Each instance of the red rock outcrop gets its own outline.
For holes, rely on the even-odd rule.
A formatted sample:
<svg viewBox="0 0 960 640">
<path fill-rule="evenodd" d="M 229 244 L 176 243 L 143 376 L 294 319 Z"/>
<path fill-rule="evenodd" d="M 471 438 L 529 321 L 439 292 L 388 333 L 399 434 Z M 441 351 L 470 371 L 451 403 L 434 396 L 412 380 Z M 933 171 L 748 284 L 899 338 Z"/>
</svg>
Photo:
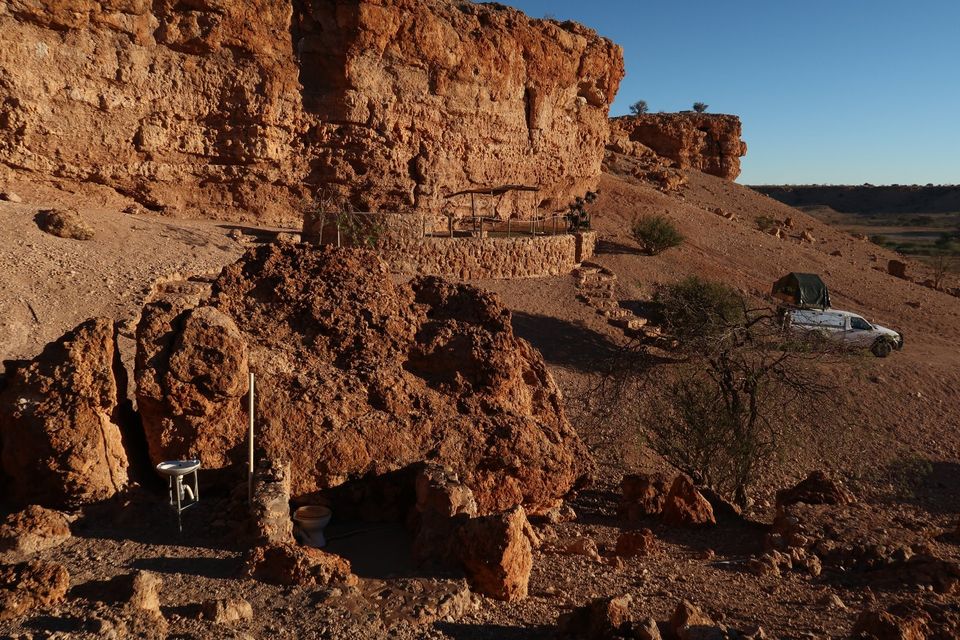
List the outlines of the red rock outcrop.
<svg viewBox="0 0 960 640">
<path fill-rule="evenodd" d="M 356 583 L 356 578 L 351 572 L 351 565 L 346 559 L 314 548 L 298 545 L 294 543 L 271 543 L 253 548 L 245 560 L 244 572 L 247 576 L 267 583 L 285 585 L 322 586 L 344 583 Z"/>
<path fill-rule="evenodd" d="M 675 526 L 695 526 L 717 524 L 711 504 L 706 499 L 686 477 L 681 475 L 675 479 L 663 507 L 662 515 L 663 521 L 667 524 Z"/>
<path fill-rule="evenodd" d="M 0 174 L 104 184 L 158 211 L 217 217 L 297 222 L 306 184 L 316 185 L 330 204 L 348 203 L 360 210 L 438 209 L 447 194 L 472 187 L 516 183 L 540 185 L 543 204 L 561 206 L 596 185 L 607 135 L 607 113 L 624 71 L 621 48 L 576 23 L 532 19 L 508 7 L 439 0 L 258 0 L 245 2 L 52 0 L 0 4 Z"/>
<path fill-rule="evenodd" d="M 645 528 L 637 531 L 625 531 L 620 534 L 616 542 L 614 553 L 618 556 L 630 557 L 637 556 L 646 556 L 654 553 L 658 550 L 659 545 L 652 531 Z"/>
<path fill-rule="evenodd" d="M 746 155 L 747 146 L 741 139 L 741 124 L 739 118 L 731 115 L 684 112 L 678 113 L 647 114 L 614 118 L 610 119 L 611 135 L 611 144 L 618 152 L 643 158 L 648 156 L 650 150 L 661 156 L 671 160 L 684 169 L 692 168 L 730 180 L 736 179 L 740 173 L 740 157 Z"/>
<path fill-rule="evenodd" d="M 39 561 L 30 561 L 21 564 L 0 566 L 0 621 L 11 620 L 29 613 L 37 608 L 53 605 L 64 600 L 70 584 L 69 572 L 62 564 Z"/>
<path fill-rule="evenodd" d="M 460 559 L 468 575 L 472 588 L 479 592 L 496 599 L 512 602 L 526 598 L 533 561 L 532 548 L 528 534 L 530 527 L 522 506 L 502 514 L 476 518 L 468 521 L 457 532 Z"/>
<path fill-rule="evenodd" d="M 109 319 L 97 318 L 87 321 L 48 346 L 31 362 L 8 363 L 6 386 L 0 394 L 0 435 L 3 471 L 8 480 L 7 498 L 16 503 L 37 503 L 49 506 L 92 502 L 110 498 L 127 484 L 127 458 L 117 420 L 118 394 L 117 371 L 122 371 L 117 352 L 114 323 Z"/>
<path fill-rule="evenodd" d="M 58 546 L 71 537 L 69 525 L 63 514 L 35 505 L 31 505 L 20 512 L 9 514 L 0 527 L 0 552 L 8 552 L 27 555 Z"/>
<path fill-rule="evenodd" d="M 497 513 L 521 504 L 538 511 L 550 507 L 572 487 L 586 465 L 587 454 L 563 413 L 559 392 L 539 353 L 513 334 L 509 314 L 490 293 L 434 278 L 419 278 L 404 284 L 393 281 L 386 265 L 370 252 L 278 243 L 254 249 L 223 271 L 214 285 L 213 298 L 197 309 L 182 309 L 182 300 L 149 304 L 138 327 L 137 394 L 152 458 L 199 456 L 207 469 L 242 460 L 246 419 L 242 383 L 248 368 L 258 373 L 257 442 L 268 458 L 291 461 L 291 492 L 295 499 L 372 474 L 378 476 L 430 460 L 448 466 L 474 494 L 479 515 Z"/>
<path fill-rule="evenodd" d="M 575 638 L 579 640 L 611 640 L 615 638 L 630 638 L 637 637 L 630 628 L 633 617 L 631 610 L 633 599 L 631 595 L 625 594 L 620 596 L 599 598 L 562 616 L 558 621 L 558 626 L 561 636 Z"/>
<path fill-rule="evenodd" d="M 856 502 L 855 496 L 839 482 L 834 480 L 823 471 L 811 471 L 807 477 L 792 488 L 780 490 L 776 493 L 776 507 L 781 511 L 786 507 L 800 503 L 815 505 L 836 505 L 851 504 Z"/>
<path fill-rule="evenodd" d="M 665 476 L 658 474 L 639 473 L 639 474 L 626 474 L 621 481 L 622 496 L 618 508 L 619 515 L 630 521 L 635 521 L 644 517 L 658 515 L 662 512 L 671 484 L 670 480 Z"/>
</svg>

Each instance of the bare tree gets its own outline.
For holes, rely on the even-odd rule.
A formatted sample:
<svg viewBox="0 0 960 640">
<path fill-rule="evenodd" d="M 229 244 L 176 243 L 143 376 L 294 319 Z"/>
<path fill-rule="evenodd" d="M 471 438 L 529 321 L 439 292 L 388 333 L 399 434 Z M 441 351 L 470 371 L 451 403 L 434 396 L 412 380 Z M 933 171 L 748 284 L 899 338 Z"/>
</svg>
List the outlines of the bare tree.
<svg viewBox="0 0 960 640">
<path fill-rule="evenodd" d="M 828 402 L 833 388 L 817 370 L 830 353 L 829 346 L 816 337 L 805 338 L 784 334 L 778 316 L 768 308 L 752 309 L 738 292 L 727 286 L 690 277 L 674 285 L 662 287 L 655 297 L 664 331 L 678 343 L 669 359 L 640 355 L 640 344 L 622 354 L 625 360 L 619 369 L 613 369 L 599 392 L 619 394 L 642 425 L 647 444 L 679 470 L 746 507 L 752 489 L 760 477 L 777 470 L 781 462 L 799 445 L 807 408 Z M 614 398 L 602 401 L 613 406 Z"/>
<path fill-rule="evenodd" d="M 942 287 L 946 278 L 951 271 L 951 258 L 944 252 L 938 252 L 931 263 L 932 269 L 932 275 L 933 285 L 935 289 L 940 290 Z"/>
<path fill-rule="evenodd" d="M 693 110 L 698 113 L 704 113 L 710 106 L 702 102 L 695 102 L 693 105 Z"/>
<path fill-rule="evenodd" d="M 644 100 L 639 100 L 631 105 L 630 106 L 630 110 L 633 115 L 640 115 L 648 113 L 648 103 Z"/>
</svg>

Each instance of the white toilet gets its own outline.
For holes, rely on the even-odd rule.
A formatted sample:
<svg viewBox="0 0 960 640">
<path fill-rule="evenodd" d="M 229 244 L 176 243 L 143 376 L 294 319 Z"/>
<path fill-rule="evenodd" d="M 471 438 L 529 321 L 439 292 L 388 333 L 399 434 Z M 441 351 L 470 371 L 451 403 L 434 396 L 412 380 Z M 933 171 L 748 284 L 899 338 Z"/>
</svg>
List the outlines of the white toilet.
<svg viewBox="0 0 960 640">
<path fill-rule="evenodd" d="M 308 546 L 319 548 L 325 547 L 326 542 L 322 530 L 327 526 L 333 513 L 328 507 L 319 505 L 310 505 L 297 508 L 294 513 L 293 518 L 296 525 L 295 536 L 299 542 Z"/>
</svg>

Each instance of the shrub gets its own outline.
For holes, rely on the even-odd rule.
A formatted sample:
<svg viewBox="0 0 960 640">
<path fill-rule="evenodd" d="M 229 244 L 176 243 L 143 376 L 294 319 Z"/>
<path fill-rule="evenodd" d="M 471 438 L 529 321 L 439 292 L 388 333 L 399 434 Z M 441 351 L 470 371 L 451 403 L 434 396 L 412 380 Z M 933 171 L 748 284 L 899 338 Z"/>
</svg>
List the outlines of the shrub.
<svg viewBox="0 0 960 640">
<path fill-rule="evenodd" d="M 693 105 L 693 110 L 698 113 L 704 113 L 710 106 L 702 102 L 695 102 Z"/>
<path fill-rule="evenodd" d="M 757 228 L 761 231 L 767 232 L 779 225 L 778 220 L 768 215 L 761 215 L 755 218 Z"/>
<path fill-rule="evenodd" d="M 648 105 L 646 101 L 642 100 L 639 100 L 631 105 L 630 106 L 630 110 L 633 115 L 640 115 L 648 113 Z"/>
<path fill-rule="evenodd" d="M 664 328 L 686 348 L 702 352 L 708 345 L 703 343 L 713 343 L 743 326 L 747 315 L 746 301 L 735 289 L 722 283 L 706 280 L 693 275 L 676 283 L 659 287 L 653 299 L 660 306 Z"/>
<path fill-rule="evenodd" d="M 600 193 L 589 191 L 582 197 L 576 197 L 573 203 L 570 204 L 567 211 L 564 216 L 568 223 L 568 232 L 577 232 L 591 229 L 590 216 L 586 209 L 586 205 L 594 203 Z"/>
<path fill-rule="evenodd" d="M 731 287 L 692 276 L 680 282 L 660 288 L 654 298 L 661 306 L 664 325 L 678 341 L 684 360 L 677 371 L 659 372 L 650 390 L 645 419 L 648 444 L 672 464 L 745 507 L 751 489 L 761 477 L 778 468 L 795 450 L 801 433 L 803 408 L 822 405 L 830 388 L 814 365 L 823 358 L 822 354 L 784 348 L 783 336 L 774 314 L 749 309 L 745 298 Z"/>
<path fill-rule="evenodd" d="M 669 217 L 658 214 L 639 217 L 634 221 L 631 230 L 632 236 L 641 246 L 644 252 L 650 255 L 656 255 L 669 248 L 679 246 L 683 240 L 683 236 Z"/>
</svg>

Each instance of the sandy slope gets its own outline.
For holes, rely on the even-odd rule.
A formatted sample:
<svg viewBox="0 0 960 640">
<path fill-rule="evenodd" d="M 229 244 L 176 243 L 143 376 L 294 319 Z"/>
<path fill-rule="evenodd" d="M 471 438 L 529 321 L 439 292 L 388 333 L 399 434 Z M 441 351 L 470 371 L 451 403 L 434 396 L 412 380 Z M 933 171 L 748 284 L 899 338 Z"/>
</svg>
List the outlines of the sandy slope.
<svg viewBox="0 0 960 640">
<path fill-rule="evenodd" d="M 756 298 L 758 304 L 772 304 L 767 295 L 774 280 L 790 270 L 820 273 L 830 287 L 834 306 L 862 313 L 868 319 L 905 332 L 906 348 L 886 359 L 855 356 L 825 369 L 824 375 L 835 377 L 841 410 L 811 419 L 811 437 L 821 438 L 796 465 L 797 476 L 812 465 L 833 466 L 858 474 L 903 457 L 955 458 L 960 446 L 960 299 L 886 274 L 886 262 L 897 255 L 827 226 L 809 216 L 736 184 L 697 172 L 688 173 L 689 185 L 679 196 L 665 194 L 630 179 L 604 175 L 600 198 L 593 208 L 595 225 L 601 240 L 596 261 L 618 274 L 619 298 L 624 301 L 649 299 L 657 283 L 673 281 L 691 274 L 725 281 Z M 570 395 L 576 396 L 595 372 L 558 352 L 557 341 L 569 344 L 567 351 L 598 349 L 615 350 L 620 333 L 572 296 L 572 278 L 482 283 L 500 293 L 510 307 L 521 314 L 521 331 L 544 351 Z M 682 246 L 654 257 L 639 254 L 629 235 L 630 220 L 643 213 L 665 213 L 674 219 L 686 238 Z M 761 215 L 793 220 L 793 237 L 779 239 L 758 230 L 754 219 Z M 622 452 L 630 450 L 636 431 L 627 425 L 625 439 L 609 451 L 623 469 Z M 717 207 L 737 214 L 732 222 L 712 212 Z M 805 229 L 817 240 L 811 244 L 798 239 Z M 911 262 L 911 272 L 920 274 L 923 267 Z M 527 332 L 523 320 L 540 316 L 540 324 L 527 320 Z M 597 444 L 610 438 L 597 434 Z"/>
<path fill-rule="evenodd" d="M 32 357 L 46 344 L 89 317 L 102 315 L 124 322 L 136 317 L 153 284 L 166 278 L 216 271 L 237 258 L 246 247 L 227 235 L 235 225 L 205 221 L 172 220 L 150 215 L 133 215 L 121 212 L 131 202 L 98 191 L 79 193 L 17 185 L 16 192 L 24 199 L 23 203 L 0 202 L 0 359 Z M 59 238 L 40 231 L 33 219 L 38 210 L 62 206 L 76 207 L 97 232 L 93 240 L 83 241 Z"/>
</svg>

